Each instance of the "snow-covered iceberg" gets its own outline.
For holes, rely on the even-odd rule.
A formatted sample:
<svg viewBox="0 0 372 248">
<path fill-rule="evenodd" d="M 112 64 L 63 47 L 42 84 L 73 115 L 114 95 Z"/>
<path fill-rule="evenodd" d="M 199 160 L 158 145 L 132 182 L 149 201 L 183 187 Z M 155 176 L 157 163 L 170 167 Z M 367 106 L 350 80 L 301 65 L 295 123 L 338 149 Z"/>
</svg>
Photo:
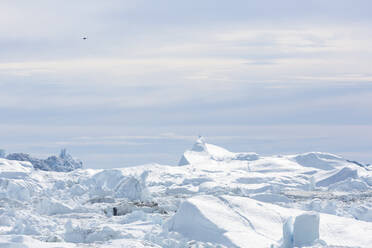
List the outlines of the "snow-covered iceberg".
<svg viewBox="0 0 372 248">
<path fill-rule="evenodd" d="M 267 247 L 280 248 L 301 246 L 330 247 L 370 247 L 372 240 L 372 173 L 369 167 L 333 154 L 317 152 L 289 155 L 260 156 L 254 153 L 236 153 L 208 143 L 200 136 L 192 149 L 184 153 L 178 166 L 151 164 L 133 167 L 100 170 L 80 169 L 81 165 L 63 150 L 59 156 L 41 160 L 20 154 L 0 159 L 0 246 L 9 247 L 160 247 L 165 248 L 194 247 Z"/>
<path fill-rule="evenodd" d="M 51 171 L 66 172 L 82 168 L 83 164 L 80 160 L 73 159 L 71 155 L 67 153 L 66 149 L 62 149 L 59 156 L 51 156 L 46 159 L 41 159 L 35 158 L 28 154 L 22 153 L 13 153 L 6 156 L 7 160 L 26 161 L 31 163 L 35 169 L 38 169 L 47 171 Z"/>
<path fill-rule="evenodd" d="M 193 146 L 191 150 L 187 150 L 182 156 L 179 162 L 179 166 L 185 165 L 208 162 L 214 161 L 216 162 L 221 161 L 219 162 L 240 161 L 251 161 L 256 160 L 259 158 L 258 154 L 252 152 L 238 153 L 231 152 L 221 147 L 215 145 L 209 144 L 205 142 L 205 138 L 201 136 L 199 137 Z"/>
<path fill-rule="evenodd" d="M 267 203 L 263 203 L 247 198 L 235 196 L 221 196 L 217 197 L 209 196 L 195 196 L 183 202 L 176 213 L 165 225 L 166 231 L 175 231 L 190 239 L 215 244 L 221 244 L 227 247 L 286 247 L 290 248 L 295 247 L 307 247 L 318 244 L 322 246 L 343 246 L 347 245 L 357 247 L 369 247 L 372 238 L 369 234 L 372 230 L 372 223 L 354 220 L 346 218 L 325 214 L 320 214 L 311 212 L 307 213 L 300 210 L 290 209 Z M 290 218 L 295 220 L 288 224 Z M 358 235 L 353 234 L 357 229 Z M 281 227 L 287 225 L 285 228 Z"/>
</svg>

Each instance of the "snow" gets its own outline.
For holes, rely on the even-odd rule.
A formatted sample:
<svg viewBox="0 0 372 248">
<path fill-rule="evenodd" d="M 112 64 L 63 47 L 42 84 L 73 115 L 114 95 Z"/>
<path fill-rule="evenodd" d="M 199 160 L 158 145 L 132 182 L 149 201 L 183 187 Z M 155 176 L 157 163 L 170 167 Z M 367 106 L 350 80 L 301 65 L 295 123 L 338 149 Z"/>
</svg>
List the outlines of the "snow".
<svg viewBox="0 0 372 248">
<path fill-rule="evenodd" d="M 120 233 L 114 230 L 108 226 L 98 227 L 91 226 L 88 228 L 83 228 L 79 226 L 73 226 L 72 222 L 68 221 L 65 225 L 65 229 L 64 240 L 68 242 L 77 243 L 92 243 L 98 241 L 105 241 L 113 239 L 121 235 L 120 234 Z"/>
<path fill-rule="evenodd" d="M 340 170 L 336 171 L 333 171 L 333 173 L 327 177 L 323 179 L 316 182 L 316 186 L 328 186 L 335 183 L 343 181 L 350 178 L 356 178 L 358 177 L 357 172 L 357 170 L 346 167 L 345 167 Z"/>
<path fill-rule="evenodd" d="M 128 177 L 123 174 L 121 170 L 113 170 L 105 170 L 100 172 L 96 174 L 92 177 L 91 186 L 93 190 L 89 192 L 91 196 L 98 195 L 98 196 L 111 195 L 118 198 L 127 198 L 131 200 L 141 200 L 146 197 L 146 193 L 140 180 L 144 179 L 138 179 L 132 176 Z"/>
<path fill-rule="evenodd" d="M 64 214 L 72 212 L 72 208 L 65 204 L 56 200 L 48 198 L 41 198 L 39 202 L 35 204 L 36 210 L 38 213 L 47 215 Z"/>
<path fill-rule="evenodd" d="M 55 164 L 54 171 L 46 171 L 34 166 L 34 159 L 29 156 L 19 156 L 24 162 L 0 157 L 0 247 L 209 247 L 274 247 L 278 248 L 306 246 L 323 247 L 369 247 L 372 242 L 372 172 L 370 166 L 360 166 L 357 162 L 346 160 L 339 156 L 327 153 L 315 152 L 293 155 L 260 156 L 253 152 L 236 153 L 206 142 L 203 137 L 199 137 L 194 146 L 183 154 L 178 166 L 151 164 L 134 167 L 101 170 L 83 169 L 72 164 L 73 158 L 64 151 L 48 160 Z"/>
<path fill-rule="evenodd" d="M 252 152 L 250 153 L 234 153 L 227 150 L 221 147 L 214 145 L 206 143 L 204 138 L 199 136 L 196 142 L 193 146 L 191 150 L 186 151 L 182 156 L 180 160 L 178 165 L 182 166 L 185 165 L 201 163 L 210 163 L 211 161 L 220 162 L 230 161 L 234 160 L 241 161 L 251 161 L 259 159 L 258 154 Z"/>
<path fill-rule="evenodd" d="M 183 202 L 174 216 L 166 224 L 168 231 L 176 231 L 191 239 L 200 241 L 218 243 L 228 246 L 237 245 L 226 235 L 227 229 L 231 232 L 238 232 L 244 228 L 244 226 L 239 220 L 238 216 L 236 216 L 219 200 L 211 196 L 203 196 L 189 199 Z M 227 227 L 224 225 L 230 225 Z"/>
<path fill-rule="evenodd" d="M 338 162 L 344 160 L 340 157 L 332 154 L 317 152 L 309 152 L 311 153 L 307 153 L 294 156 L 293 159 L 298 163 L 303 166 L 310 167 L 312 167 L 324 170 L 331 170 L 335 168 L 336 165 L 337 167 Z"/>
<path fill-rule="evenodd" d="M 180 233 L 185 237 L 199 241 L 223 244 L 228 247 L 247 247 L 247 243 L 255 247 L 270 247 L 270 245 L 279 245 L 283 242 L 284 247 L 291 247 L 292 242 L 295 247 L 310 246 L 320 239 L 322 244 L 333 245 L 342 245 L 344 238 L 339 236 L 340 228 L 343 233 L 353 232 L 352 228 L 348 226 L 348 220 L 352 226 L 355 225 L 365 228 L 362 232 L 360 229 L 358 234 L 364 237 L 361 239 L 348 235 L 348 239 L 347 243 L 362 247 L 367 247 L 372 238 L 369 234 L 372 230 L 372 223 L 362 222 L 341 217 L 332 216 L 310 212 L 304 212 L 300 210 L 295 210 L 283 208 L 275 205 L 235 196 L 222 196 L 218 197 L 208 196 L 197 196 L 189 199 L 182 203 L 177 212 L 165 225 L 168 231 L 176 231 Z M 339 226 L 341 222 L 345 226 Z M 295 218 L 294 222 L 290 218 Z M 339 237 L 335 239 L 332 237 Z"/>
</svg>

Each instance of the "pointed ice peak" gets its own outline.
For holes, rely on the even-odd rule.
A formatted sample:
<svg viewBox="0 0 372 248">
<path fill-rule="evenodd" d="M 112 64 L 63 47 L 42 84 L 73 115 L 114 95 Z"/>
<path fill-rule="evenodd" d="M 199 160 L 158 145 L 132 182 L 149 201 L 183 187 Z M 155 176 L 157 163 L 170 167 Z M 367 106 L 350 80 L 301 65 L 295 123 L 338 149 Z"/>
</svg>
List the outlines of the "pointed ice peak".
<svg viewBox="0 0 372 248">
<path fill-rule="evenodd" d="M 211 161 L 223 162 L 240 161 L 253 161 L 259 159 L 259 155 L 255 153 L 237 153 L 231 152 L 221 147 L 214 145 L 206 143 L 204 137 L 199 136 L 191 150 L 185 151 L 179 162 L 179 166 L 204 162 L 207 163 Z"/>
<path fill-rule="evenodd" d="M 66 157 L 67 152 L 68 151 L 64 148 L 62 149 L 61 150 L 59 157 L 62 158 Z"/>
<path fill-rule="evenodd" d="M 192 148 L 192 151 L 201 152 L 207 152 L 207 148 L 204 137 L 200 136 L 199 136 Z"/>
<path fill-rule="evenodd" d="M 62 148 L 64 149 L 61 149 L 60 153 L 59 158 L 64 159 L 72 159 L 71 155 L 68 153 L 66 148 Z"/>
<path fill-rule="evenodd" d="M 62 149 L 58 157 L 56 156 L 51 156 L 45 159 L 34 158 L 28 154 L 22 153 L 13 153 L 6 156 L 6 159 L 11 160 L 23 161 L 27 161 L 31 163 L 35 169 L 46 170 L 44 171 L 49 171 L 68 172 L 73 170 L 82 168 L 82 162 L 73 158 L 69 153 L 67 153 L 66 149 Z"/>
</svg>

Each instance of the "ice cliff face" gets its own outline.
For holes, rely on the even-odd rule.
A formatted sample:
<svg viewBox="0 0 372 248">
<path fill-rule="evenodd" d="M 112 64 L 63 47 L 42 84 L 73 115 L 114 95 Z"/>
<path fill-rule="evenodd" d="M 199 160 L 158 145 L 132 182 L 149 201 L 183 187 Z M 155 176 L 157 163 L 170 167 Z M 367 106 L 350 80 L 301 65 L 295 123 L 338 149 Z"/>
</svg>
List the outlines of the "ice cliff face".
<svg viewBox="0 0 372 248">
<path fill-rule="evenodd" d="M 10 160 L 23 161 L 27 161 L 31 163 L 35 169 L 43 170 L 45 171 L 49 171 L 66 172 L 71 171 L 82 168 L 83 165 L 81 161 L 73 159 L 71 155 L 67 153 L 66 149 L 62 149 L 59 156 L 51 156 L 46 159 L 40 159 L 32 157 L 28 154 L 22 153 L 13 153 L 6 156 L 6 159 Z M 5 156 L 5 152 L 3 155 Z"/>
</svg>

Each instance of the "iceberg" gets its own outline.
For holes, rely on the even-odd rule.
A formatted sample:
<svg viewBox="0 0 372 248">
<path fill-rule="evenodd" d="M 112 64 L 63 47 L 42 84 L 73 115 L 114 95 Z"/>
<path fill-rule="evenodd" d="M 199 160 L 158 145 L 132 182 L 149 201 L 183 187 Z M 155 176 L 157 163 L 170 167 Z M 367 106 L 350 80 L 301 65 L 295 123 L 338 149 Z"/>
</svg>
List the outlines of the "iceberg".
<svg viewBox="0 0 372 248">
<path fill-rule="evenodd" d="M 234 247 L 281 248 L 304 247 L 356 247 L 369 248 L 372 240 L 372 172 L 369 168 L 328 153 L 313 153 L 263 156 L 250 152 L 237 153 L 207 142 L 200 136 L 190 150 L 185 151 L 180 161 L 181 166 L 152 164 L 124 168 L 104 169 L 82 168 L 82 164 L 64 150 L 57 156 L 40 159 L 22 153 L 10 154 L 0 159 L 0 247 L 157 247 L 168 248 L 199 247 L 218 248 Z"/>
<path fill-rule="evenodd" d="M 82 168 L 83 164 L 80 160 L 73 159 L 71 155 L 67 153 L 66 149 L 62 149 L 59 156 L 51 156 L 46 159 L 40 159 L 32 157 L 28 154 L 22 153 L 13 153 L 6 156 L 6 159 L 10 160 L 23 161 L 27 161 L 31 163 L 35 169 L 38 169 L 48 171 L 66 172 Z"/>
</svg>

